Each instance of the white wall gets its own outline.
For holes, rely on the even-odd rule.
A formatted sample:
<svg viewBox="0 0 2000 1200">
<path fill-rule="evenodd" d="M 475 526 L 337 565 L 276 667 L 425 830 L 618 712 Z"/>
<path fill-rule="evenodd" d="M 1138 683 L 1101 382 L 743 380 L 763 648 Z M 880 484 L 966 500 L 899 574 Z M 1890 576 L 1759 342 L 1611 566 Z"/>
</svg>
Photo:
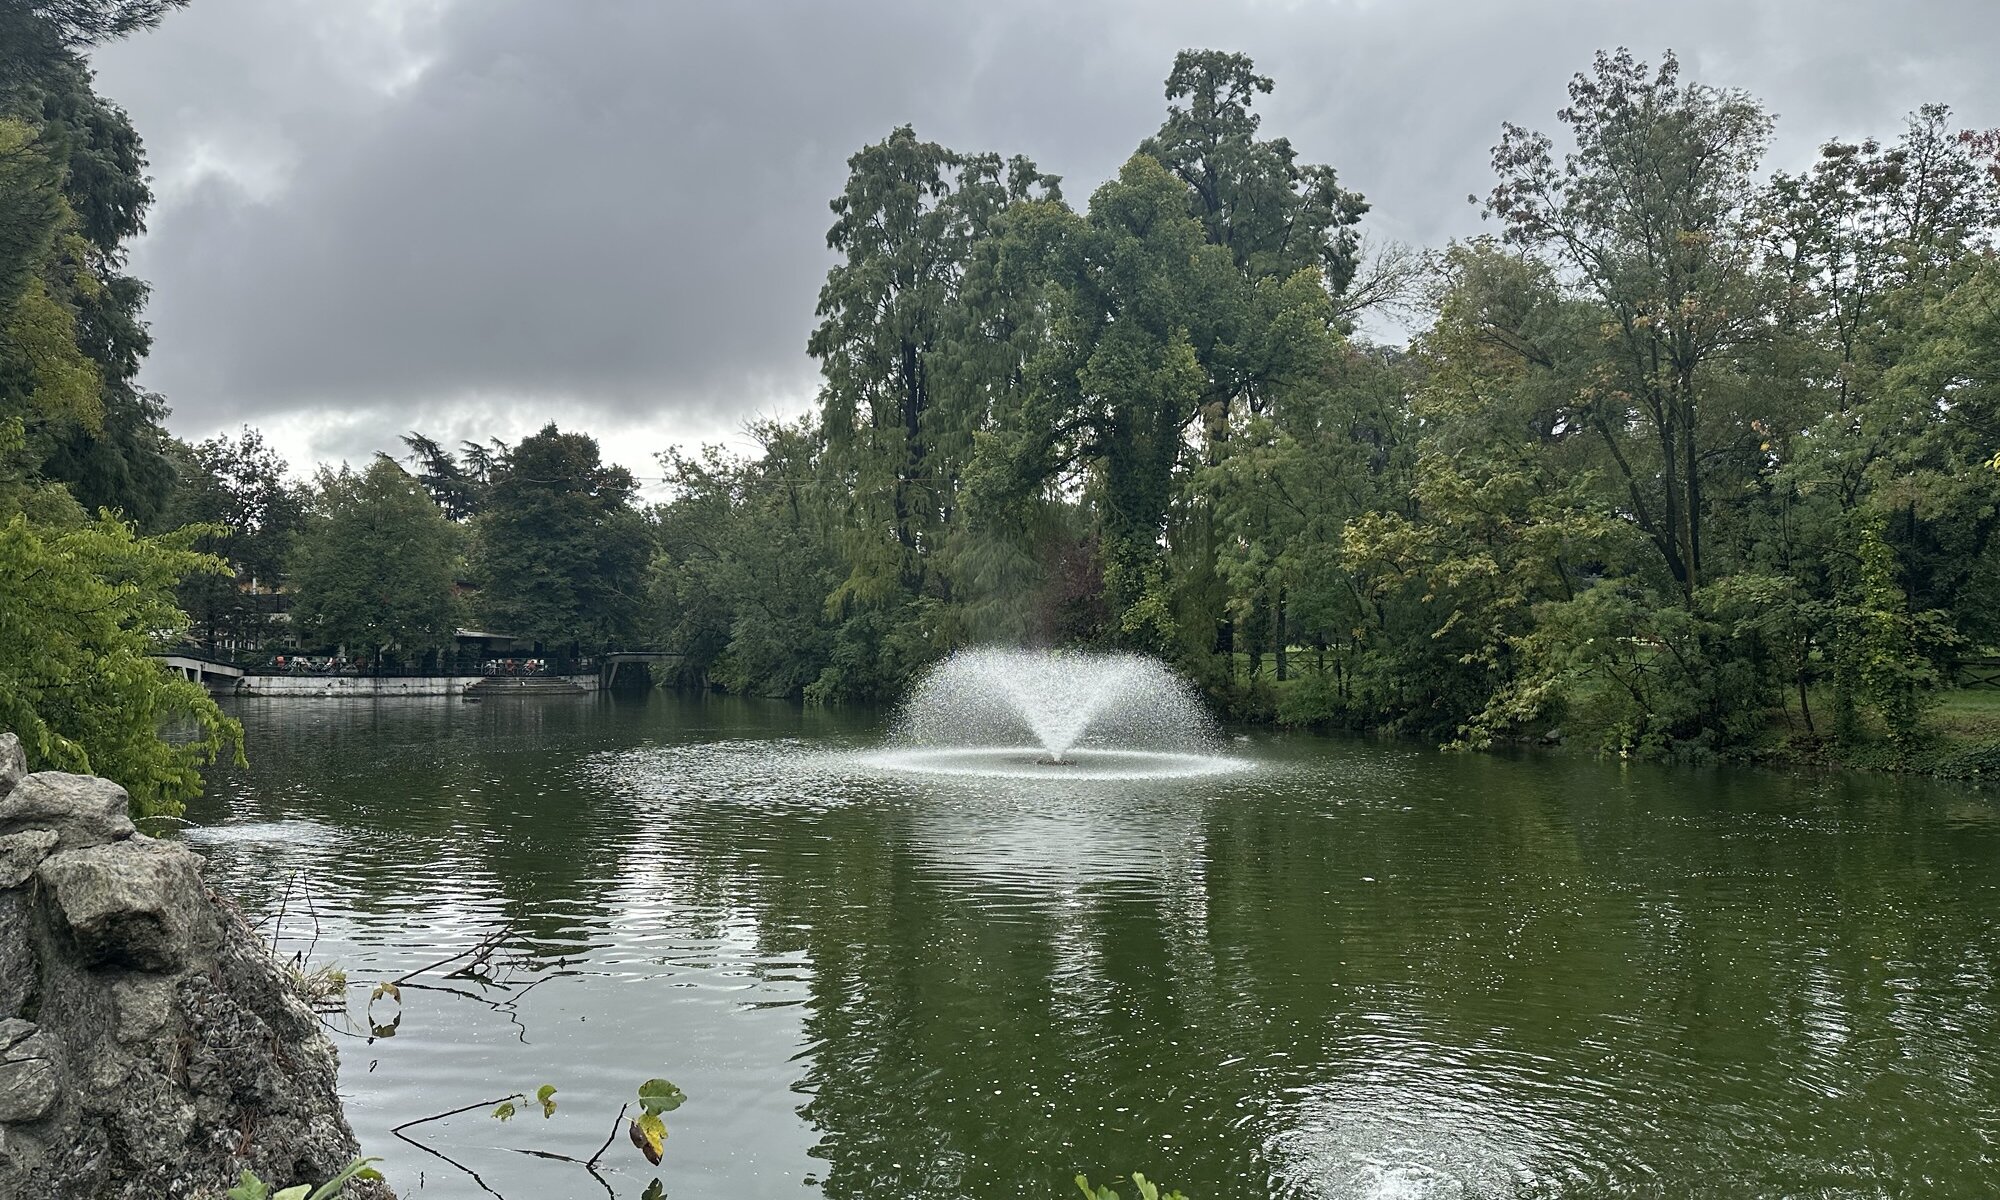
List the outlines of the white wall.
<svg viewBox="0 0 2000 1200">
<path fill-rule="evenodd" d="M 482 676 L 438 677 L 372 677 L 289 675 L 245 675 L 227 694 L 248 696 L 367 699 L 403 696 L 456 696 L 487 677 Z M 545 677 L 566 680 L 589 692 L 598 691 L 598 676 L 588 675 Z"/>
</svg>

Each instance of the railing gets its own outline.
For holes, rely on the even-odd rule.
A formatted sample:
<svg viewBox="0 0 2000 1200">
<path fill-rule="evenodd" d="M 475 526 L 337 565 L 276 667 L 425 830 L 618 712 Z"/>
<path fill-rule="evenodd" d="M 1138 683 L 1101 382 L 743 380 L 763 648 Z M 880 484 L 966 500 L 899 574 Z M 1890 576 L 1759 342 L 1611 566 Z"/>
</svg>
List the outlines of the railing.
<svg viewBox="0 0 2000 1200">
<path fill-rule="evenodd" d="M 234 667 L 250 670 L 261 660 L 256 656 L 243 656 L 212 648 L 183 643 L 163 647 L 157 652 L 162 656 L 186 658 L 214 665 Z"/>
<path fill-rule="evenodd" d="M 1956 686 L 1963 688 L 2000 688 L 2000 656 L 1978 656 L 1960 659 L 1953 665 L 1952 680 Z"/>
<path fill-rule="evenodd" d="M 324 677 L 463 677 L 472 676 L 527 677 L 593 674 L 598 670 L 599 660 L 593 656 L 573 656 L 555 654 L 495 656 L 477 652 L 427 654 L 410 661 L 378 661 L 356 657 L 319 654 L 258 654 L 232 653 L 199 646 L 179 645 L 163 649 L 162 653 L 216 665 L 237 668 L 250 675 Z"/>
<path fill-rule="evenodd" d="M 246 666 L 251 674 L 332 677 L 527 677 L 590 674 L 598 670 L 595 658 L 552 655 L 493 657 L 482 655 L 431 655 L 414 662 L 380 662 L 311 655 L 284 655 Z"/>
</svg>

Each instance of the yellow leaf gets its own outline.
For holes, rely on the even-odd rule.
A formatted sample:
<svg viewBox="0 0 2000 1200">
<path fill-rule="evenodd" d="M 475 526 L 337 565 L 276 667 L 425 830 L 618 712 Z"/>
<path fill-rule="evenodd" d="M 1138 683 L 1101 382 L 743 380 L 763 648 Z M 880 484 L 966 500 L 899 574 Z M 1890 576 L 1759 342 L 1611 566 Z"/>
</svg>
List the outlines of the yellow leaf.
<svg viewBox="0 0 2000 1200">
<path fill-rule="evenodd" d="M 648 1112 L 631 1122 L 628 1132 L 630 1138 L 652 1165 L 658 1165 L 662 1158 L 667 1131 L 663 1121 L 655 1114 Z"/>
</svg>

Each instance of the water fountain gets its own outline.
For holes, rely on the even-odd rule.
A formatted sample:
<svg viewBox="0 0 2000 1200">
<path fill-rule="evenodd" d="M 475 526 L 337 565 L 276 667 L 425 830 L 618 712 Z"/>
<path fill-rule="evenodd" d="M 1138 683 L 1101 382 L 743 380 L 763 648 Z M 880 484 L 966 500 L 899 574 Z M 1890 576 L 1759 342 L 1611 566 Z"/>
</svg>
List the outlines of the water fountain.
<svg viewBox="0 0 2000 1200">
<path fill-rule="evenodd" d="M 1138 655 L 986 648 L 958 652 L 926 673 L 907 697 L 888 747 L 870 761 L 895 770 L 994 776 L 1045 775 L 1060 767 L 1070 776 L 1129 778 L 1210 774 L 1241 769 L 1247 764 L 1217 752 L 1221 741 L 1213 721 L 1191 686 L 1158 660 Z"/>
</svg>

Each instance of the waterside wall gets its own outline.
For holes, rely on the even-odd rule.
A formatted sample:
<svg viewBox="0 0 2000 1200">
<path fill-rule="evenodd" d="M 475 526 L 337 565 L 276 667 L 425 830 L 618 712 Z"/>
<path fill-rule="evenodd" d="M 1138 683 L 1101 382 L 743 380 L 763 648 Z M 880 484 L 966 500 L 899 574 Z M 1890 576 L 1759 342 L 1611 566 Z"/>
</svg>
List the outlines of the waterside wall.
<svg viewBox="0 0 2000 1200">
<path fill-rule="evenodd" d="M 471 690 L 476 696 L 505 695 L 510 693 L 547 694 L 573 691 L 596 692 L 600 688 L 597 674 L 582 675 L 523 677 L 457 676 L 407 677 L 375 677 L 288 675 L 247 675 L 231 685 L 215 689 L 222 694 L 237 696 L 364 699 L 425 696 L 461 696 Z"/>
</svg>

